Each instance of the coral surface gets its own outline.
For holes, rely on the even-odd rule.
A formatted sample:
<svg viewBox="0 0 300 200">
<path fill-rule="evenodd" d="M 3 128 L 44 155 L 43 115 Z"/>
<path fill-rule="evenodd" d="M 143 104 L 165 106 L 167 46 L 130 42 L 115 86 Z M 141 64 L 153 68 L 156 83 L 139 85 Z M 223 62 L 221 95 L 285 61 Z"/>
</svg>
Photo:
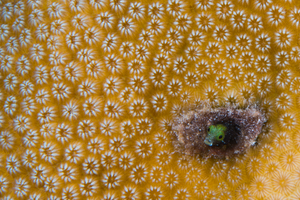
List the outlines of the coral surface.
<svg viewBox="0 0 300 200">
<path fill-rule="evenodd" d="M 147 1 L 117 0 L 0 0 L 0 199 L 60 199 L 64 200 L 91 199 L 300 199 L 300 139 L 299 135 L 300 51 L 299 44 L 300 2 L 296 0 L 151 0 Z M 187 107 L 204 101 L 213 106 L 237 105 L 241 107 L 259 101 L 262 112 L 268 120 L 257 140 L 257 144 L 244 153 L 228 160 L 211 158 L 205 159 L 196 156 L 186 157 L 176 152 L 172 144 L 171 122 Z"/>
</svg>

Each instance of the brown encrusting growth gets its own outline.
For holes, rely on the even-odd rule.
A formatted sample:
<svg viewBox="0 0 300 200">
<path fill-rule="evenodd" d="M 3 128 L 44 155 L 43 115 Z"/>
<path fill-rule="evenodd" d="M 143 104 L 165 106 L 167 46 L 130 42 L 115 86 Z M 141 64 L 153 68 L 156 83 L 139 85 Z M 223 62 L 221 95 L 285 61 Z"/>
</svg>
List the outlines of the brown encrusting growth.
<svg viewBox="0 0 300 200">
<path fill-rule="evenodd" d="M 173 143 L 177 151 L 189 155 L 199 155 L 205 158 L 215 157 L 216 158 L 228 158 L 236 154 L 244 153 L 251 145 L 255 144 L 257 136 L 261 133 L 262 127 L 266 120 L 266 119 L 259 109 L 253 107 L 249 107 L 245 109 L 239 109 L 232 107 L 225 107 L 213 108 L 203 107 L 203 108 L 185 112 L 174 120 L 172 126 L 174 134 L 176 138 Z M 204 143 L 204 140 L 207 135 L 207 130 L 210 125 L 214 125 L 217 124 L 223 124 L 230 129 L 225 134 L 226 142 L 219 146 L 209 146 Z"/>
</svg>

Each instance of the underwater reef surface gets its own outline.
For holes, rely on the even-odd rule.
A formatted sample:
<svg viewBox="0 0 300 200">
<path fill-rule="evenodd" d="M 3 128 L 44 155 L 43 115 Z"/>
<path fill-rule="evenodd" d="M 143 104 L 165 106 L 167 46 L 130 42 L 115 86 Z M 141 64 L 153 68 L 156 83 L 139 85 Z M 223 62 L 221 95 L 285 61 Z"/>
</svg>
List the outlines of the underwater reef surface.
<svg viewBox="0 0 300 200">
<path fill-rule="evenodd" d="M 211 0 L 185 1 L 181 0 L 141 1 L 117 0 L 0 0 L 0 199 L 108 199 L 300 199 L 300 139 L 299 135 L 300 51 L 299 44 L 300 2 L 296 0 Z M 172 121 L 183 113 L 185 109 L 194 109 L 204 102 L 213 107 L 231 106 L 242 107 L 256 103 L 266 119 L 264 126 L 254 145 L 243 153 L 226 159 L 209 158 L 193 155 L 185 155 L 173 146 Z"/>
</svg>

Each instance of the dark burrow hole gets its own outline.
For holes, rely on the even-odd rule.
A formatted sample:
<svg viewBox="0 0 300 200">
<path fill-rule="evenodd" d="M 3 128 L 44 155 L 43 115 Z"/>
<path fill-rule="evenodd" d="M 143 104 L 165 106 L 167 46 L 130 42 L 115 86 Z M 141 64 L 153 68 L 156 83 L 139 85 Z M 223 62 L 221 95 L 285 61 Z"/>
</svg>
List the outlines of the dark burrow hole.
<svg viewBox="0 0 300 200">
<path fill-rule="evenodd" d="M 214 145 L 212 146 L 222 148 L 225 146 L 227 147 L 225 148 L 234 148 L 239 141 L 241 134 L 241 130 L 240 126 L 236 123 L 235 119 L 231 118 L 227 118 L 229 119 L 222 119 L 224 120 L 214 122 L 212 125 L 222 124 L 222 125 L 226 126 L 226 128 L 224 142 Z M 208 130 L 210 128 L 207 128 L 207 132 Z"/>
</svg>

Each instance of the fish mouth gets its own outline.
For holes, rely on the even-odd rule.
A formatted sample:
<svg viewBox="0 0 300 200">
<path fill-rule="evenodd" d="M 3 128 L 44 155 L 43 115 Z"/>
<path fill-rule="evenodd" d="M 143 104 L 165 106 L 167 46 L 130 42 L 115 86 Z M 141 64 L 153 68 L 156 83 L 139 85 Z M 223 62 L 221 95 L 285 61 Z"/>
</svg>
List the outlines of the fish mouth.
<svg viewBox="0 0 300 200">
<path fill-rule="evenodd" d="M 209 146 L 212 146 L 213 144 L 213 143 L 210 139 L 206 138 L 204 141 L 205 144 Z"/>
</svg>

